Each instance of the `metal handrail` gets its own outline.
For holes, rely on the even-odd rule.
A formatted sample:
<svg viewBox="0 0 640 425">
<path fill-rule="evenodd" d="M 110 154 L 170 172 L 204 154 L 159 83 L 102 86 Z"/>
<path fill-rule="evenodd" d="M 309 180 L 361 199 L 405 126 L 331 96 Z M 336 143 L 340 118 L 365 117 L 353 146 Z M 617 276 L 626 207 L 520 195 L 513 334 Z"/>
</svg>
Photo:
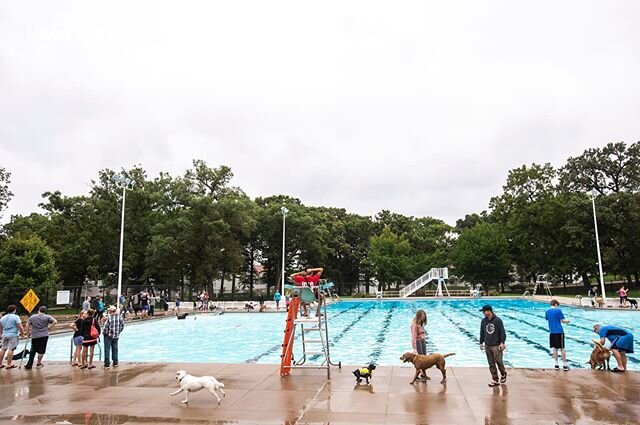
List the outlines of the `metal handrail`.
<svg viewBox="0 0 640 425">
<path fill-rule="evenodd" d="M 407 297 L 421 288 L 427 284 L 434 280 L 441 279 L 448 279 L 448 268 L 444 267 L 445 268 L 433 268 L 415 280 L 411 283 L 400 290 L 399 295 L 402 297 Z"/>
</svg>

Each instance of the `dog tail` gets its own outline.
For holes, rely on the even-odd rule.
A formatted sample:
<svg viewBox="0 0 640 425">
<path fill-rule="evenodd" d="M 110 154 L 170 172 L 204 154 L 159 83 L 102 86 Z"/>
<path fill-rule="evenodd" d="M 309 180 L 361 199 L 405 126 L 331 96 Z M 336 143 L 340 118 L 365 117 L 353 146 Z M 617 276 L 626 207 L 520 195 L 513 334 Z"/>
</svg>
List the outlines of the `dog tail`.
<svg viewBox="0 0 640 425">
<path fill-rule="evenodd" d="M 455 353 L 446 353 L 448 354 L 444 354 L 443 357 L 444 358 L 455 355 Z"/>
</svg>

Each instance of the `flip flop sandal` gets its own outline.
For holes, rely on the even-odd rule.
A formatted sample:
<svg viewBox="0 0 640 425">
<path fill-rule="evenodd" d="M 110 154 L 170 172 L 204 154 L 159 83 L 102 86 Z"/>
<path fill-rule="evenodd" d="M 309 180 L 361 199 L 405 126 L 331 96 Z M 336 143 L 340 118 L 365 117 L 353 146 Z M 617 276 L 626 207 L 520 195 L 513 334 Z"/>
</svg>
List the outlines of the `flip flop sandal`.
<svg viewBox="0 0 640 425">
<path fill-rule="evenodd" d="M 12 369 L 14 369 L 18 367 L 19 366 L 13 365 L 9 366 L 6 367 L 7 370 Z"/>
<path fill-rule="evenodd" d="M 489 383 L 488 386 L 491 387 L 495 387 L 500 386 L 500 383 L 498 382 L 494 382 L 496 381 Z"/>
<path fill-rule="evenodd" d="M 0 369 L 1 369 L 5 368 L 5 365 L 0 365 Z"/>
<path fill-rule="evenodd" d="M 625 370 L 620 370 L 619 368 L 615 367 L 612 371 L 612 372 L 619 373 L 624 373 L 627 371 Z"/>
<path fill-rule="evenodd" d="M 97 367 L 94 365 L 90 365 L 92 366 L 88 366 L 88 369 L 93 369 Z"/>
<path fill-rule="evenodd" d="M 88 366 L 84 365 L 79 368 L 81 369 L 87 369 L 87 367 Z"/>
</svg>

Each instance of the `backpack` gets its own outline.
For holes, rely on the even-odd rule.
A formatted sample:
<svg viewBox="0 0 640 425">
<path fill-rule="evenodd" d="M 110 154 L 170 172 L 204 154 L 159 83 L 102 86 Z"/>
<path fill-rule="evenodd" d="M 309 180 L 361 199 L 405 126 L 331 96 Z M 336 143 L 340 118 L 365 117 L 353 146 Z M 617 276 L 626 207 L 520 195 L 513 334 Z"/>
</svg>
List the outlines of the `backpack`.
<svg viewBox="0 0 640 425">
<path fill-rule="evenodd" d="M 92 319 L 90 330 L 90 335 L 92 339 L 97 339 L 99 336 L 99 332 L 95 325 L 95 319 Z"/>
</svg>

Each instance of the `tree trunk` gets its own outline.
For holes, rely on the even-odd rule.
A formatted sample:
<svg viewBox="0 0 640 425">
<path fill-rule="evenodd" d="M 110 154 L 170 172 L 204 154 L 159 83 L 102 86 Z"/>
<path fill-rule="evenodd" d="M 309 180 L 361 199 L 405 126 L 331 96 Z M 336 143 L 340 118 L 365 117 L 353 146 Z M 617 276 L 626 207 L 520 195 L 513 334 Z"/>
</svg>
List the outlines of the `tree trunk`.
<svg viewBox="0 0 640 425">
<path fill-rule="evenodd" d="M 628 271 L 625 272 L 627 283 L 629 286 L 631 285 L 633 281 L 632 282 L 632 277 L 630 272 Z"/>
<path fill-rule="evenodd" d="M 219 295 L 220 299 L 222 299 L 224 292 L 224 284 L 225 274 L 225 270 L 223 269 L 221 274 L 221 278 Z"/>
<path fill-rule="evenodd" d="M 232 296 L 232 300 L 234 299 L 236 288 L 236 275 L 234 274 L 232 274 L 232 287 L 231 292 Z"/>
<path fill-rule="evenodd" d="M 635 283 L 637 287 L 640 287 L 640 273 L 636 272 L 634 272 Z"/>
</svg>

